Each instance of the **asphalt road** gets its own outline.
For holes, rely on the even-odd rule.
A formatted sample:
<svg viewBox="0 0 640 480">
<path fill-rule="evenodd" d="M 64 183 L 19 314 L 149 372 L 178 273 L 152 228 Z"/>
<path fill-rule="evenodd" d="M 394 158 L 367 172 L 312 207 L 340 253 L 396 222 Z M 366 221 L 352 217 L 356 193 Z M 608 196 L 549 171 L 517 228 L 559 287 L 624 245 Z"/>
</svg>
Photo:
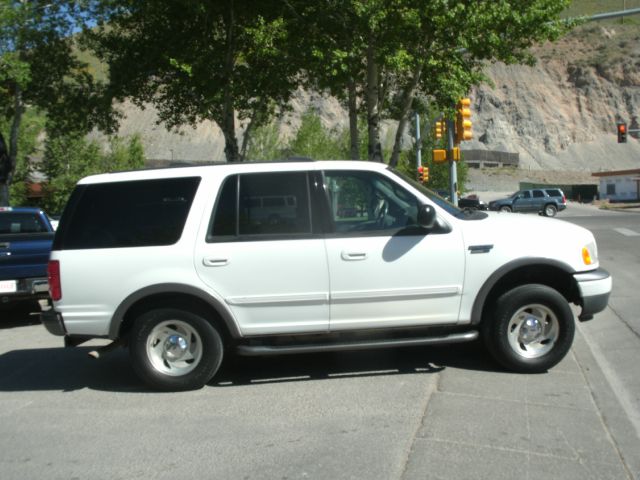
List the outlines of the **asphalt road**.
<svg viewBox="0 0 640 480">
<path fill-rule="evenodd" d="M 436 479 L 440 478 L 509 479 L 517 478 L 606 479 L 640 479 L 640 435 L 637 428 L 638 386 L 635 370 L 640 350 L 638 306 L 634 293 L 640 236 L 640 214 L 600 212 L 589 207 L 574 206 L 558 217 L 589 227 L 597 237 L 602 265 L 615 275 L 611 307 L 590 322 L 580 324 L 572 350 L 562 363 L 544 375 L 520 375 L 503 372 L 478 344 L 445 347 L 268 358 L 227 358 L 215 382 L 195 392 L 159 394 L 146 391 L 131 371 L 126 352 L 121 349 L 94 361 L 87 354 L 91 346 L 63 350 L 60 338 L 51 336 L 27 313 L 0 311 L 0 474 L 3 479 L 45 478 L 50 479 L 175 479 L 298 479 Z"/>
</svg>

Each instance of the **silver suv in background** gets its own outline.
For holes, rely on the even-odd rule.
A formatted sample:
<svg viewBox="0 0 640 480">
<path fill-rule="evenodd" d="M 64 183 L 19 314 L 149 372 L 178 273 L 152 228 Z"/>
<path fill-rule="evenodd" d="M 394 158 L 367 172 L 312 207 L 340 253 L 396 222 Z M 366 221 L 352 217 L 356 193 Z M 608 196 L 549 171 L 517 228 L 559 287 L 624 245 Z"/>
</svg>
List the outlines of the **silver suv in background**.
<svg viewBox="0 0 640 480">
<path fill-rule="evenodd" d="M 556 215 L 558 211 L 563 211 L 566 207 L 566 197 L 560 188 L 540 188 L 536 189 L 521 190 L 506 198 L 493 201 L 489 203 L 489 209 L 495 211 L 518 212 L 532 212 L 539 213 L 545 216 L 552 217 Z"/>
</svg>

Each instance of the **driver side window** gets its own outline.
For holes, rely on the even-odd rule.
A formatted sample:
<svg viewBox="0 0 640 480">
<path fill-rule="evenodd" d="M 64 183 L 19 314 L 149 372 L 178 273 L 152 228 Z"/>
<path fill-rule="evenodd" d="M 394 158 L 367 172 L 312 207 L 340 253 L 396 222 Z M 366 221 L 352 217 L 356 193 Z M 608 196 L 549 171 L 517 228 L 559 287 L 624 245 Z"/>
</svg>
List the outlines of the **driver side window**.
<svg viewBox="0 0 640 480">
<path fill-rule="evenodd" d="M 384 176 L 370 172 L 348 171 L 327 171 L 325 175 L 325 188 L 329 199 L 330 211 L 336 233 L 346 233 L 368 231 L 386 231 L 397 230 L 417 224 L 418 201 L 414 196 Z"/>
</svg>

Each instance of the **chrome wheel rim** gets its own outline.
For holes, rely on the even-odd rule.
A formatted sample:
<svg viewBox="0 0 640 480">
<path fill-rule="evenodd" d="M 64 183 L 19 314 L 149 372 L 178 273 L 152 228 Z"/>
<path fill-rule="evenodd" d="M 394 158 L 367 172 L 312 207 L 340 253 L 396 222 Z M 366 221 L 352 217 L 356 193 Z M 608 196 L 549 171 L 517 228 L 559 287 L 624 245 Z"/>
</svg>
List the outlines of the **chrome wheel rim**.
<svg viewBox="0 0 640 480">
<path fill-rule="evenodd" d="M 546 215 L 549 216 L 554 216 L 555 212 L 555 209 L 552 207 L 550 206 L 546 208 Z"/>
<path fill-rule="evenodd" d="M 168 320 L 160 323 L 154 327 L 148 337 L 146 347 L 147 356 L 155 370 L 170 376 L 179 376 L 187 374 L 194 370 L 200 362 L 203 352 L 202 340 L 196 329 L 186 322 L 179 320 Z"/>
<path fill-rule="evenodd" d="M 512 210 L 508 207 L 504 206 L 502 208 L 501 206 L 499 210 L 503 212 L 509 212 Z"/>
<path fill-rule="evenodd" d="M 552 310 L 545 306 L 540 304 L 532 304 L 520 308 L 511 318 L 508 324 L 508 340 L 512 350 L 522 357 L 527 358 L 538 358 L 548 353 L 554 348 L 559 336 L 559 322 L 556 316 Z"/>
</svg>

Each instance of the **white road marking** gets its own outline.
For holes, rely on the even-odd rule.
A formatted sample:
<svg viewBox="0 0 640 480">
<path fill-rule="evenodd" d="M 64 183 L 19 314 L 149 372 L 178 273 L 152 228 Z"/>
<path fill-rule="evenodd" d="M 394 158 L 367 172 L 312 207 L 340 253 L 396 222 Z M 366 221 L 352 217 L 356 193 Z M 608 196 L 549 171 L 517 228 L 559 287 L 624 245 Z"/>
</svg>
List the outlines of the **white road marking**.
<svg viewBox="0 0 640 480">
<path fill-rule="evenodd" d="M 628 236 L 640 236 L 640 233 L 634 231 L 629 229 L 623 228 L 615 228 L 614 230 L 623 235 Z"/>
</svg>

